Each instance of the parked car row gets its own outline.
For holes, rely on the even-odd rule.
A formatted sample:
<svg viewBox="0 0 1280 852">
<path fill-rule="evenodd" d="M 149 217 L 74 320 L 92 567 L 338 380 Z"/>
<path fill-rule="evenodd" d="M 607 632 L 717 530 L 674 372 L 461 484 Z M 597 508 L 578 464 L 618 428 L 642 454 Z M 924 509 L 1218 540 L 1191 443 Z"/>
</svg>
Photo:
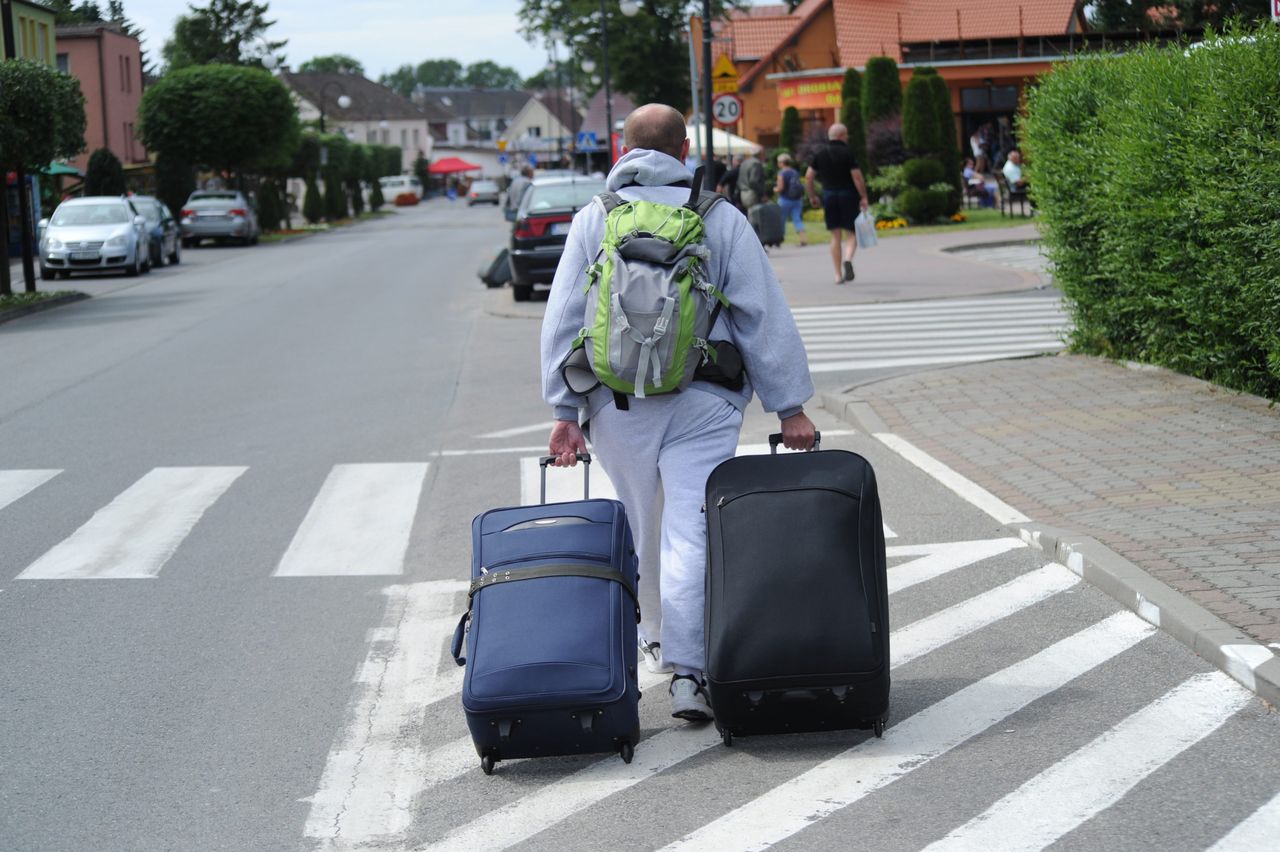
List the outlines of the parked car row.
<svg viewBox="0 0 1280 852">
<path fill-rule="evenodd" d="M 135 276 L 156 267 L 180 263 L 182 249 L 199 245 L 204 240 L 234 240 L 246 245 L 256 244 L 261 232 L 255 212 L 242 192 L 229 191 L 197 191 L 190 196 L 177 219 L 161 200 L 147 196 L 96 196 L 68 199 L 59 204 L 51 217 L 40 222 L 39 257 L 41 276 L 47 280 L 70 277 L 72 272 L 98 272 L 118 269 Z"/>
</svg>

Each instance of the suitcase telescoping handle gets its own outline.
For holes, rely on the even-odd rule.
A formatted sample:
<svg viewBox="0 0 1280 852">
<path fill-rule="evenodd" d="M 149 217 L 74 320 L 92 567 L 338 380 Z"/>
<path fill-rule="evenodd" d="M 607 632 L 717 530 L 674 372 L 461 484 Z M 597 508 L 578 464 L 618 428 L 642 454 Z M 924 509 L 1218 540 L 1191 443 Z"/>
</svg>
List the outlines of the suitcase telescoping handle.
<svg viewBox="0 0 1280 852">
<path fill-rule="evenodd" d="M 541 504 L 546 504 L 546 482 L 548 466 L 555 462 L 557 456 L 543 456 L 539 460 L 541 476 L 540 500 Z M 589 488 L 590 466 L 592 459 L 590 453 L 580 452 L 576 454 L 578 460 L 584 463 L 584 499 L 589 499 Z"/>
<path fill-rule="evenodd" d="M 783 441 L 783 437 L 782 433 L 774 433 L 769 436 L 769 442 L 772 454 L 776 454 L 779 446 Z M 815 436 L 812 450 L 815 451 L 819 450 L 820 446 L 821 432 L 815 430 Z"/>
</svg>

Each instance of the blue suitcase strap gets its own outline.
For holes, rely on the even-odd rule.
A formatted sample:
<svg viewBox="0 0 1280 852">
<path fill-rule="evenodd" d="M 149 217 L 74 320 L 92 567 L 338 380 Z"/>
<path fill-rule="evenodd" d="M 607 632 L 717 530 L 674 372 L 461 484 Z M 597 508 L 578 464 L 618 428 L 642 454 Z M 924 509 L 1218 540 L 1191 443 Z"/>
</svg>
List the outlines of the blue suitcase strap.
<svg viewBox="0 0 1280 852">
<path fill-rule="evenodd" d="M 641 610 L 636 591 L 621 572 L 615 569 L 579 564 L 553 564 L 524 569 L 497 571 L 489 572 L 472 581 L 468 594 L 469 604 L 475 595 L 484 588 L 511 582 L 550 577 L 585 577 L 605 580 L 618 583 L 631 598 L 635 606 L 636 623 L 641 622 Z M 471 612 L 470 607 L 462 616 L 455 630 L 451 648 L 451 652 L 458 666 L 465 666 L 466 658 L 461 654 Z"/>
</svg>

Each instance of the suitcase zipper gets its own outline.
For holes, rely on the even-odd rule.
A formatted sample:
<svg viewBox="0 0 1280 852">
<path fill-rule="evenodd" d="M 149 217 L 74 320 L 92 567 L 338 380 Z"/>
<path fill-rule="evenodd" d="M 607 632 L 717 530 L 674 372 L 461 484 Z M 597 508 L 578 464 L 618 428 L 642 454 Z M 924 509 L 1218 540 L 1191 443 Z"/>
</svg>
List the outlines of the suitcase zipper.
<svg viewBox="0 0 1280 852">
<path fill-rule="evenodd" d="M 542 554 L 528 555 L 496 562 L 489 565 L 480 567 L 480 573 L 485 574 L 492 570 L 509 565 L 534 561 L 552 559 L 558 560 L 569 559 L 595 562 L 608 565 L 612 564 L 611 559 L 596 553 L 574 552 L 551 552 Z"/>
<path fill-rule="evenodd" d="M 765 489 L 746 492 L 734 496 L 730 498 L 720 497 L 716 504 L 716 508 L 722 509 L 726 506 L 745 497 L 765 494 L 788 493 L 802 491 L 824 491 L 841 495 L 854 500 L 860 500 L 860 496 L 851 492 L 842 489 L 819 486 L 803 486 L 788 488 Z"/>
</svg>

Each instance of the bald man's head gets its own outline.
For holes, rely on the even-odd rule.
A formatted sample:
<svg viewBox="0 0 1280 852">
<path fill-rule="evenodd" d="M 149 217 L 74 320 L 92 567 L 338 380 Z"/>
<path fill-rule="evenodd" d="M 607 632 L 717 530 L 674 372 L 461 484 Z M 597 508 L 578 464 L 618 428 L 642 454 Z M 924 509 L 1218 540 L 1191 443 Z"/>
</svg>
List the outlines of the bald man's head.
<svg viewBox="0 0 1280 852">
<path fill-rule="evenodd" d="M 623 132 L 625 146 L 629 149 L 641 149 L 656 150 L 678 159 L 682 159 L 687 138 L 683 114 L 664 104 L 652 103 L 636 108 L 625 120 Z"/>
<path fill-rule="evenodd" d="M 845 125 L 841 123 L 836 123 L 829 126 L 828 135 L 829 140 L 838 140 L 845 141 L 848 137 L 848 131 Z"/>
</svg>

